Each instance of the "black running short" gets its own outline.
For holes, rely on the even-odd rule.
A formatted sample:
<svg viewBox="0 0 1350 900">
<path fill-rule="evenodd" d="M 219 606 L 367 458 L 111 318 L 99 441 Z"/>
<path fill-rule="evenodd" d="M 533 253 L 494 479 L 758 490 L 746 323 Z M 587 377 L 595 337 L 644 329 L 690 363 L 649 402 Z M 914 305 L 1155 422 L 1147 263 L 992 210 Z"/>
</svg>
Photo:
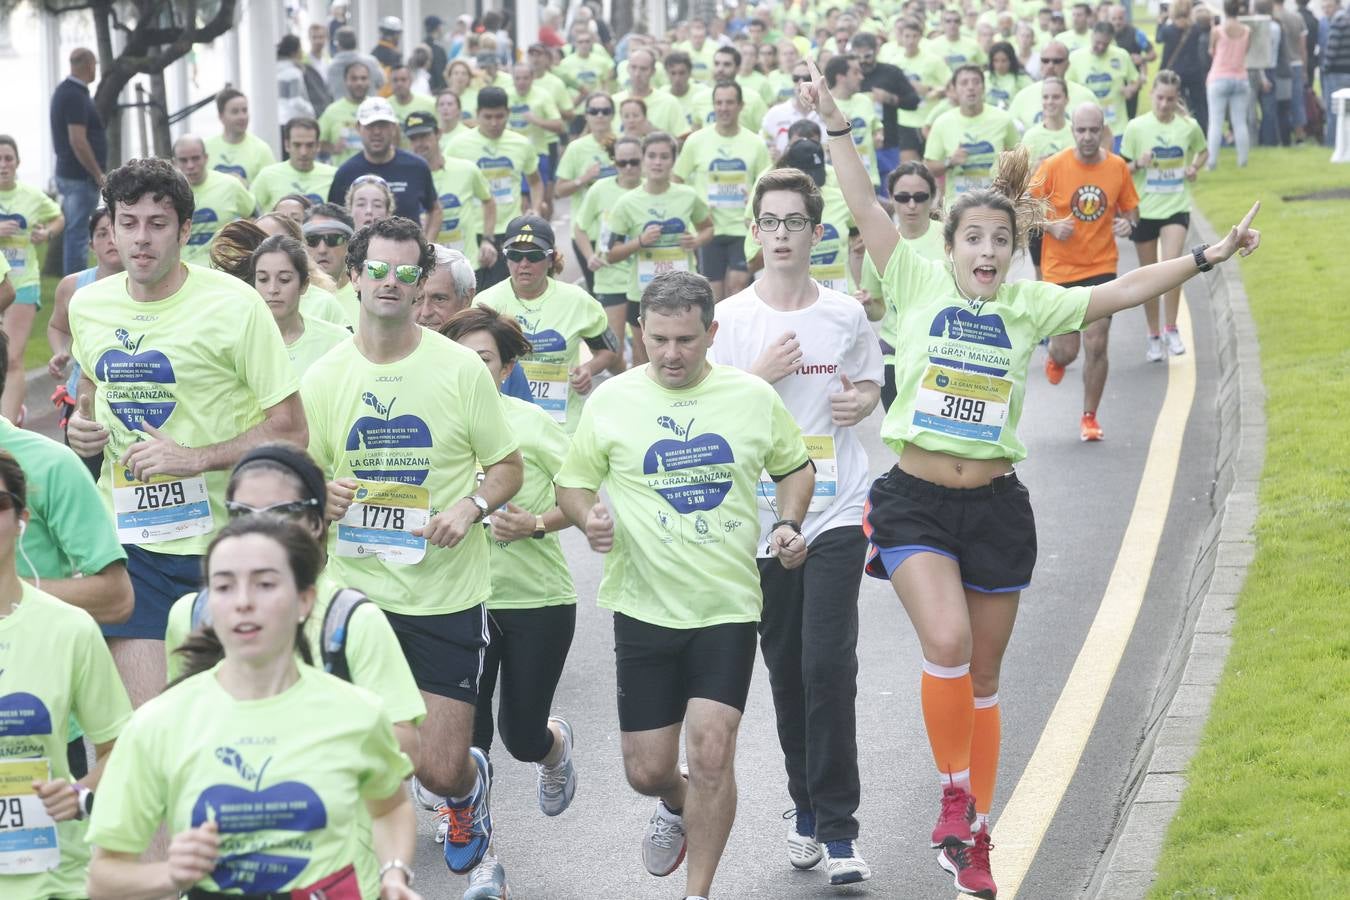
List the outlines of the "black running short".
<svg viewBox="0 0 1350 900">
<path fill-rule="evenodd" d="M 483 666 L 483 654 L 489 638 L 487 613 L 483 603 L 456 613 L 416 616 L 385 611 L 386 616 L 400 644 L 409 667 L 420 690 L 436 695 L 475 705 Z"/>
<path fill-rule="evenodd" d="M 744 246 L 744 236 L 728 235 L 716 235 L 710 242 L 703 246 L 699 252 L 699 272 L 710 281 L 723 281 L 728 270 L 747 272 L 748 266 Z"/>
<path fill-rule="evenodd" d="M 1181 212 L 1164 219 L 1140 219 L 1131 235 L 1131 239 L 1135 244 L 1152 242 L 1158 240 L 1163 227 L 1170 225 L 1179 225 L 1189 230 L 1190 216 L 1189 212 Z"/>
</svg>

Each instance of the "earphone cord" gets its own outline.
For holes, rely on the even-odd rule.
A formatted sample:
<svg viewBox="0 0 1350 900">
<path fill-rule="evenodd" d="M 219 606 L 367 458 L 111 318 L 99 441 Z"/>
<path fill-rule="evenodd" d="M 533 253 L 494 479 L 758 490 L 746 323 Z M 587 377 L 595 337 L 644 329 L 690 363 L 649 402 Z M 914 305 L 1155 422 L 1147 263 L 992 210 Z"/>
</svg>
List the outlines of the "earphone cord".
<svg viewBox="0 0 1350 900">
<path fill-rule="evenodd" d="M 41 589 L 41 578 L 36 567 L 32 564 L 23 547 L 22 534 L 20 534 L 19 539 L 16 546 L 21 557 L 27 565 L 32 574 L 35 588 Z"/>
</svg>

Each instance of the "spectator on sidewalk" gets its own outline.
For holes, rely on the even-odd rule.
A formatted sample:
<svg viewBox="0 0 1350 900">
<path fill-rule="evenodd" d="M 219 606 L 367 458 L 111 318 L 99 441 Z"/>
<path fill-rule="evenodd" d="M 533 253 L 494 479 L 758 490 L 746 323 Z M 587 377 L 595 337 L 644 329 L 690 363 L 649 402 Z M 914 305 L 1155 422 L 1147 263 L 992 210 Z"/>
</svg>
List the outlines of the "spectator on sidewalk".
<svg viewBox="0 0 1350 900">
<path fill-rule="evenodd" d="M 97 58 L 91 49 L 80 47 L 70 54 L 70 74 L 53 92 L 50 109 L 50 126 L 56 161 L 55 177 L 62 211 L 67 227 L 63 244 L 62 275 L 82 270 L 88 266 L 89 233 L 88 221 L 97 204 L 107 162 L 107 143 L 105 130 L 88 88 L 96 78 Z"/>
<path fill-rule="evenodd" d="M 1350 88 L 1350 7 L 1343 6 L 1328 17 L 1326 46 L 1321 63 L 1323 70 L 1323 102 L 1327 112 L 1326 143 L 1334 147 L 1338 125 L 1336 108 L 1332 98 L 1337 90 Z"/>
</svg>

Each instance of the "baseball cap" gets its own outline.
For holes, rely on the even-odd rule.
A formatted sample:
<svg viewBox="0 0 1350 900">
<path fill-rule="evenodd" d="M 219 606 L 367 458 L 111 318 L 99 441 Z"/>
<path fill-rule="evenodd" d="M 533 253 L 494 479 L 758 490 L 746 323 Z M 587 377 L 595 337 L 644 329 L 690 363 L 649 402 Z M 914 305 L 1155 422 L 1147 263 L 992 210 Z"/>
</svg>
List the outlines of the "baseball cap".
<svg viewBox="0 0 1350 900">
<path fill-rule="evenodd" d="M 424 27 L 427 32 L 432 32 L 441 27 L 444 23 L 440 17 L 435 15 L 427 15 L 424 20 Z"/>
<path fill-rule="evenodd" d="M 395 16 L 384 16 L 379 23 L 379 30 L 384 31 L 401 33 L 403 29 L 403 25 L 401 19 Z"/>
<path fill-rule="evenodd" d="M 357 120 L 359 125 L 364 126 L 379 122 L 388 122 L 396 125 L 400 123 L 391 105 L 386 99 L 379 97 L 369 97 L 360 104 L 357 111 Z"/>
<path fill-rule="evenodd" d="M 824 155 L 821 145 L 815 141 L 804 139 L 793 143 L 787 149 L 780 161 L 781 166 L 799 169 L 812 177 L 818 187 L 824 185 L 826 178 Z"/>
<path fill-rule="evenodd" d="M 503 248 L 518 244 L 526 244 L 542 250 L 553 250 L 555 243 L 555 236 L 551 225 L 541 217 L 529 215 L 515 217 L 507 227 L 503 244 Z"/>
<path fill-rule="evenodd" d="M 404 121 L 403 129 L 405 136 L 410 137 L 434 132 L 439 128 L 436 116 L 424 112 L 416 111 L 409 114 Z"/>
</svg>

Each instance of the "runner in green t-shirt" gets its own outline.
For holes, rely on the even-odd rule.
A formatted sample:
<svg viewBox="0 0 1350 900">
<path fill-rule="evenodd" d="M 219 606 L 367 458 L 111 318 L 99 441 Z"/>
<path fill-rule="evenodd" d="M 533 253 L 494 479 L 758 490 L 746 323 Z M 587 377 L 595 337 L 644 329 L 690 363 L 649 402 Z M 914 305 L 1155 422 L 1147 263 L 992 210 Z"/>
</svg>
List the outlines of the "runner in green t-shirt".
<svg viewBox="0 0 1350 900">
<path fill-rule="evenodd" d="M 318 161 L 320 127 L 318 122 L 310 118 L 295 118 L 286 124 L 284 144 L 288 156 L 287 160 L 264 167 L 252 181 L 251 190 L 261 212 L 270 212 L 282 197 L 294 193 L 308 197 L 314 203 L 324 202 L 336 171 L 334 167 Z"/>
<path fill-rule="evenodd" d="M 601 49 L 596 46 L 595 36 L 585 24 L 579 22 L 572 30 L 572 52 L 564 56 L 555 69 L 557 73 L 579 98 L 593 91 L 611 89 L 615 67 L 611 58 Z"/>
<path fill-rule="evenodd" d="M 25 349 L 37 314 L 41 307 L 41 276 L 38 255 L 39 247 L 65 229 L 65 220 L 60 207 L 44 193 L 30 185 L 17 182 L 16 177 L 20 161 L 17 143 L 8 135 L 0 135 L 0 253 L 8 265 L 9 271 L 5 279 L 15 290 L 14 303 L 4 310 L 3 330 L 10 342 L 9 365 L 17 371 L 22 371 Z M 26 379 L 18 377 L 10 380 L 0 399 L 0 414 L 12 422 L 21 422 L 26 389 Z"/>
<path fill-rule="evenodd" d="M 1208 158 L 1205 135 L 1198 124 L 1180 108 L 1180 80 L 1174 71 L 1163 69 L 1156 75 L 1151 97 L 1152 111 L 1131 121 L 1125 128 L 1120 153 L 1129 163 L 1140 199 L 1139 220 L 1132 235 L 1142 266 L 1182 255 L 1190 218 L 1192 185 Z M 1180 356 L 1186 349 L 1177 326 L 1180 297 L 1180 288 L 1167 292 L 1163 298 L 1163 326 L 1160 332 L 1158 303 L 1151 300 L 1144 305 L 1148 332 L 1147 361 L 1162 361 L 1167 353 Z"/>
<path fill-rule="evenodd" d="M 999 109 L 1008 110 L 1013 99 L 1017 93 L 1031 83 L 1031 79 L 1021 68 L 1016 51 L 1009 42 L 1001 41 L 990 47 L 988 69 L 986 77 L 986 103 Z"/>
<path fill-rule="evenodd" d="M 209 138 L 204 142 L 212 170 L 235 176 L 248 187 L 263 168 L 277 162 L 271 145 L 249 132 L 249 109 L 247 97 L 238 89 L 226 88 L 218 93 L 215 98 L 218 115 L 224 133 Z"/>
<path fill-rule="evenodd" d="M 542 196 L 532 197 L 535 208 L 544 219 L 551 219 L 556 165 L 559 157 L 558 142 L 566 130 L 566 122 L 549 89 L 543 85 L 535 83 L 534 70 L 530 64 L 522 62 L 512 67 L 512 86 L 508 91 L 509 116 L 508 127 L 524 136 L 537 151 L 539 172 L 543 187 Z"/>
<path fill-rule="evenodd" d="M 839 92 L 840 106 L 849 118 L 852 139 L 874 181 L 880 178 L 876 157 L 877 136 L 882 127 L 871 94 L 861 90 L 863 74 L 857 57 L 846 53 L 832 57 L 826 65 L 826 76 L 831 84 L 831 89 Z"/>
<path fill-rule="evenodd" d="M 318 204 L 306 211 L 302 231 L 308 254 L 316 267 L 327 275 L 334 287 L 334 295 L 340 314 L 336 319 L 326 318 L 353 330 L 358 317 L 359 305 L 355 299 L 346 267 L 346 250 L 348 242 L 354 233 L 354 222 L 348 211 L 342 206 L 325 202 Z"/>
<path fill-rule="evenodd" d="M 475 353 L 415 324 L 415 295 L 436 257 L 416 222 L 393 216 L 362 229 L 350 243 L 347 262 L 361 305 L 355 338 L 335 348 L 308 371 L 301 387 L 309 423 L 309 451 L 330 481 L 329 517 L 338 523 L 330 539 L 330 573 L 337 583 L 364 591 L 387 613 L 428 707 L 420 738 L 437 752 L 419 755 L 414 793 L 424 808 L 442 808 L 447 821 L 446 861 L 453 872 L 471 871 L 491 843 L 490 776 L 485 756 L 468 745 L 487 626 L 484 603 L 490 596 L 488 540 L 478 523 L 515 494 L 521 484 L 522 465 L 495 386 Z"/>
<path fill-rule="evenodd" d="M 406 64 L 399 64 L 390 69 L 390 81 L 391 93 L 387 98 L 394 110 L 399 122 L 402 123 L 414 112 L 426 113 L 434 116 L 436 112 L 436 101 L 432 96 L 425 94 L 415 94 L 412 89 L 413 78 L 411 70 Z"/>
<path fill-rule="evenodd" d="M 206 559 L 207 610 L 212 630 L 188 642 L 185 675 L 131 717 L 109 762 L 89 826 L 88 841 L 94 849 L 87 892 L 94 896 L 156 896 L 191 891 L 289 894 L 418 899 L 409 886 L 417 826 L 403 782 L 413 769 L 377 696 L 296 660 L 310 651 L 298 625 L 314 612 L 323 551 L 303 524 L 273 515 L 249 515 L 231 522 L 211 544 Z M 167 864 L 141 858 L 162 825 L 170 836 Z"/>
<path fill-rule="evenodd" d="M 951 70 L 941 58 L 921 47 L 923 31 L 919 21 L 906 18 L 898 28 L 900 42 L 897 50 L 888 55 L 885 46 L 879 57 L 880 61 L 895 65 L 901 69 L 911 82 L 920 98 L 920 105 L 914 110 L 898 109 L 897 120 L 900 130 L 901 161 L 921 160 L 923 144 L 921 132 L 934 105 L 943 98 L 946 86 L 951 77 Z"/>
<path fill-rule="evenodd" d="M 959 11 L 950 7 L 943 11 L 941 18 L 942 33 L 927 42 L 926 49 L 941 59 L 953 71 L 964 65 L 984 66 L 987 61 L 987 57 L 976 40 L 962 33 L 962 19 Z"/>
<path fill-rule="evenodd" d="M 971 65 L 959 67 L 954 74 L 954 83 L 958 98 L 958 107 L 943 114 L 933 125 L 925 144 L 924 160 L 937 176 L 945 176 L 945 204 L 949 206 L 960 194 L 987 187 L 992 183 L 998 154 L 1016 145 L 1020 137 L 1008 113 L 986 105 L 984 101 L 984 74 L 981 69 Z"/>
<path fill-rule="evenodd" d="M 571 522 L 583 529 L 593 550 L 607 554 L 598 603 L 614 612 L 620 728 L 628 782 L 641 794 L 659 798 L 642 843 L 643 862 L 651 875 L 670 875 L 685 854 L 687 822 L 702 829 L 689 844 L 685 895 L 707 896 L 734 816 L 733 751 L 756 657 L 756 625 L 763 605 L 755 559 L 759 533 L 756 495 L 762 470 L 770 473 L 780 520 L 770 530 L 770 554 L 791 569 L 806 559 L 800 525 L 814 488 L 814 472 L 799 428 L 771 386 L 754 376 L 706 361 L 714 335 L 712 292 L 706 280 L 693 272 L 675 272 L 657 277 L 642 294 L 643 335 L 651 362 L 606 381 L 587 404 L 570 450 L 556 478 L 559 504 Z M 689 743 L 712 749 L 689 756 L 690 779 L 684 780 L 677 765 L 681 732 L 687 726 Z M 597 499 L 603 485 L 609 505 Z"/>
<path fill-rule="evenodd" d="M 1048 76 L 1038 83 L 1042 98 L 1042 108 L 1036 124 L 1027 129 L 1022 135 L 1020 143 L 1028 148 L 1033 165 L 1038 166 L 1046 158 L 1073 145 L 1074 139 L 1066 114 L 1068 99 L 1067 82 L 1056 76 Z"/>
<path fill-rule="evenodd" d="M 636 304 L 648 284 L 658 275 L 674 271 L 692 272 L 696 270 L 694 252 L 713 238 L 713 224 L 710 210 L 701 195 L 688 185 L 672 184 L 670 180 L 677 149 L 673 136 L 658 132 L 647 136 L 642 142 L 644 183 L 621 196 L 610 216 L 610 243 L 606 251 L 609 262 L 618 263 L 633 257 L 635 261 L 628 294 L 630 302 Z M 629 321 L 633 331 L 633 361 L 636 365 L 647 361 L 640 326 L 630 312 Z"/>
<path fill-rule="evenodd" d="M 208 168 L 210 160 L 202 140 L 192 135 L 184 135 L 173 144 L 173 162 L 191 187 L 194 199 L 194 212 L 188 239 L 182 250 L 182 261 L 204 266 L 209 265 L 210 242 L 223 226 L 237 219 L 254 217 L 257 213 L 257 203 L 241 179 Z"/>
<path fill-rule="evenodd" d="M 441 228 L 435 243 L 468 255 L 480 268 L 490 266 L 495 262 L 497 253 L 492 237 L 496 229 L 497 207 L 482 171 L 472 162 L 458 157 L 444 157 L 441 148 L 438 123 L 435 117 L 424 113 L 416 113 L 406 119 L 403 131 L 411 151 L 428 163 L 443 214 Z"/>
<path fill-rule="evenodd" d="M 88 613 L 21 580 L 16 565 L 30 515 L 26 473 L 7 450 L 0 449 L 0 585 L 0 670 L 4 677 L 4 724 L 0 731 L 0 803 L 5 810 L 0 858 L 5 900 L 45 900 L 52 897 L 86 896 L 85 879 L 90 850 L 85 841 L 86 818 L 92 805 L 92 792 L 101 786 L 109 752 L 131 716 L 131 706 L 94 619 Z M 75 777 L 67 758 L 68 724 L 73 716 L 81 722 L 95 750 L 95 767 Z M 66 472 L 70 474 L 88 480 L 83 471 Z"/>
<path fill-rule="evenodd" d="M 336 345 L 349 339 L 351 334 L 344 326 L 319 319 L 306 317 L 301 312 L 302 296 L 309 287 L 310 261 L 302 244 L 291 237 L 278 235 L 265 238 L 254 251 L 249 268 L 251 282 L 268 307 L 280 332 L 297 379 L 301 378 L 310 366 Z"/>
<path fill-rule="evenodd" d="M 972 646 L 1007 647 L 1021 591 L 1029 584 L 1035 563 L 1035 528 L 1028 495 L 1012 467 L 1027 454 L 1016 433 L 1024 402 L 1028 368 L 1041 338 L 1078 329 L 1158 295 L 1238 251 L 1249 254 L 1259 246 L 1260 234 L 1249 229 L 1258 206 L 1220 243 L 1192 259 L 1168 260 L 1094 287 L 1063 288 L 1042 282 L 1006 282 L 1021 236 L 1044 215 L 1029 199 L 1033 171 L 1025 147 L 1003 154 L 994 188 L 968 191 L 947 208 L 943 239 L 948 262 L 924 260 L 900 235 L 874 195 L 867 173 L 846 139 L 836 138 L 835 170 L 866 246 L 897 306 L 896 398 L 882 427 L 882 439 L 899 454 L 898 464 L 872 486 L 865 526 L 871 545 L 867 573 L 890 580 L 909 613 L 924 653 L 921 697 L 929 741 L 943 785 L 941 813 L 929 843 L 962 892 L 993 896 L 996 890 L 990 869 L 989 814 L 996 782 L 1001 714 L 997 703 L 1001 657 L 972 654 Z M 846 122 L 815 68 L 810 94 L 830 131 L 841 131 Z M 954 514 L 933 513 L 950 503 Z"/>
<path fill-rule="evenodd" d="M 654 80 L 656 72 L 654 51 L 644 48 L 631 51 L 627 62 L 632 80 L 630 87 L 614 95 L 615 104 L 621 104 L 628 98 L 642 99 L 646 107 L 648 120 L 657 131 L 664 131 L 678 138 L 688 133 L 692 128 L 679 103 L 667 92 L 655 86 Z"/>
<path fill-rule="evenodd" d="M 1021 89 L 1014 97 L 1008 109 L 1019 127 L 1025 130 L 1041 121 L 1043 113 L 1043 101 L 1041 85 L 1044 80 L 1053 77 L 1065 79 L 1069 62 L 1069 50 L 1062 42 L 1055 40 L 1045 44 L 1039 52 L 1041 82 L 1035 82 Z M 1096 97 L 1091 90 L 1075 81 L 1066 81 L 1068 101 L 1065 108 L 1075 109 L 1084 102 L 1096 102 Z"/>
<path fill-rule="evenodd" d="M 605 310 L 611 332 L 619 337 L 619 347 L 609 368 L 610 373 L 617 374 L 626 368 L 622 336 L 626 334 L 630 318 L 636 321 L 636 307 L 629 302 L 628 295 L 632 281 L 634 261 L 632 257 L 616 262 L 609 257 L 608 248 L 611 244 L 613 212 L 622 196 L 640 184 L 641 142 L 636 138 L 626 136 L 615 140 L 613 164 L 619 174 L 595 182 L 583 201 L 574 209 L 572 234 L 574 244 L 585 270 L 594 275 L 593 294 Z"/>
<path fill-rule="evenodd" d="M 492 598 L 488 601 L 490 638 L 481 672 L 472 746 L 489 751 L 496 730 L 513 758 L 536 766 L 538 806 L 546 816 L 559 816 L 571 803 L 578 785 L 572 757 L 572 730 L 565 718 L 549 715 L 572 641 L 576 618 L 576 595 L 557 533 L 571 526 L 557 504 L 553 480 L 570 443 L 562 427 L 538 406 L 514 397 L 502 396 L 503 411 L 519 442 L 525 477 L 516 497 L 490 515 Z M 497 385 L 503 384 L 516 361 L 532 349 L 514 318 L 482 305 L 456 314 L 441 332 L 479 355 Z M 493 699 L 499 681 L 502 690 L 494 729 Z"/>
<path fill-rule="evenodd" d="M 100 492 L 128 555 L 128 570 L 135 593 L 135 610 L 126 624 L 104 627 L 132 700 L 142 703 L 164 685 L 162 643 L 168 607 L 181 595 L 197 588 L 201 574 L 200 555 L 225 516 L 222 500 L 227 471 L 248 448 L 270 439 L 304 440 L 305 417 L 285 348 L 265 304 L 252 288 L 224 273 L 182 263 L 178 252 L 193 223 L 193 195 L 185 178 L 162 159 L 135 160 L 109 174 L 103 190 L 115 223 L 114 238 L 126 271 L 77 290 L 69 306 L 73 357 L 80 365 L 79 406 L 70 418 L 68 444 L 83 458 L 103 457 Z"/>
<path fill-rule="evenodd" d="M 370 86 L 370 73 L 366 63 L 355 61 L 347 65 L 344 76 L 346 95 L 336 99 L 325 108 L 319 119 L 321 127 L 320 135 L 322 150 L 327 162 L 335 167 L 339 167 L 348 159 L 361 152 L 363 147 L 357 119 L 357 110 L 368 95 Z"/>
<path fill-rule="evenodd" d="M 1090 45 L 1070 52 L 1067 79 L 1085 86 L 1092 92 L 1105 113 L 1105 124 L 1114 134 L 1114 148 L 1118 153 L 1124 129 L 1129 120 L 1126 101 L 1137 94 L 1143 84 L 1143 79 L 1128 52 L 1115 44 L 1115 32 L 1109 22 L 1099 21 L 1093 27 Z"/>
<path fill-rule="evenodd" d="M 687 139 L 675 163 L 673 175 L 699 192 L 713 214 L 714 238 L 701 250 L 699 271 L 710 280 L 716 300 L 742 290 L 749 282 L 744 243 L 747 232 L 746 211 L 751 190 L 761 174 L 771 167 L 766 145 L 756 132 L 741 128 L 739 121 L 743 106 L 743 92 L 738 82 L 718 83 L 713 92 L 715 127 L 700 129 Z"/>
<path fill-rule="evenodd" d="M 508 225 L 503 244 L 510 277 L 476 294 L 474 304 L 491 306 L 517 320 L 534 350 L 520 359 L 535 403 L 570 432 L 575 429 L 585 397 L 592 390 L 592 378 L 608 369 L 618 349 L 617 337 L 609 328 L 605 310 L 595 298 L 573 284 L 555 279 L 561 272 L 561 255 L 555 250 L 556 239 L 550 223 L 536 216 L 521 216 Z M 591 358 L 582 364 L 580 354 L 583 341 L 591 351 Z"/>
<path fill-rule="evenodd" d="M 666 55 L 662 64 L 670 83 L 667 91 L 678 103 L 688 123 L 688 127 L 694 130 L 700 129 L 712 112 L 712 91 L 707 85 L 692 81 L 692 61 L 686 52 L 674 51 Z"/>
</svg>

